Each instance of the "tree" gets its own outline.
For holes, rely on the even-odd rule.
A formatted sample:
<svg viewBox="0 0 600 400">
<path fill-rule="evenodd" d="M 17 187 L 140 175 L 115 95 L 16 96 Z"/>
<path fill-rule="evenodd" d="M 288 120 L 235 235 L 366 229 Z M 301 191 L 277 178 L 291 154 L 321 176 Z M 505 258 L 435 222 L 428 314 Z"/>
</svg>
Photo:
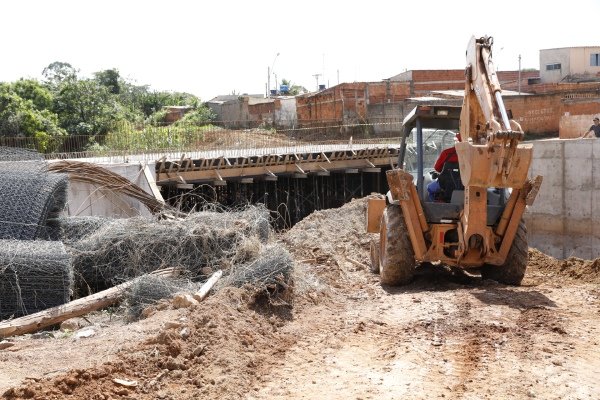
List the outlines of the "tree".
<svg viewBox="0 0 600 400">
<path fill-rule="evenodd" d="M 213 111 L 205 105 L 202 105 L 190 111 L 185 114 L 182 119 L 176 122 L 175 125 L 191 125 L 202 126 L 207 124 L 213 121 L 216 117 Z"/>
<path fill-rule="evenodd" d="M 36 80 L 32 79 L 20 79 L 11 85 L 12 90 L 22 99 L 31 100 L 37 110 L 51 109 L 53 102 L 53 95 L 51 91 Z"/>
<path fill-rule="evenodd" d="M 51 137 L 67 135 L 65 131 L 59 127 L 57 115 L 46 109 L 38 109 L 31 99 L 25 99 L 19 96 L 19 95 L 10 84 L 0 84 L 0 135 L 11 137 L 34 137 L 45 142 Z M 40 150 L 45 150 L 45 145 L 42 145 Z"/>
<path fill-rule="evenodd" d="M 291 81 L 286 79 L 282 79 L 281 84 L 282 85 L 287 85 L 288 87 L 288 93 L 291 95 L 295 96 L 301 94 L 308 93 L 308 91 L 305 87 L 298 85 L 294 84 L 293 85 Z"/>
<path fill-rule="evenodd" d="M 116 97 L 110 93 L 107 87 L 101 85 L 95 80 L 86 79 L 84 80 L 69 80 L 62 83 L 58 92 L 55 97 L 54 106 L 54 110 L 58 115 L 61 126 L 71 134 L 86 135 L 106 134 L 111 127 L 113 122 L 117 121 L 122 116 L 120 104 L 117 101 Z"/>
<path fill-rule="evenodd" d="M 67 80 L 73 80 L 77 79 L 77 71 L 71 64 L 64 62 L 55 61 L 47 66 L 42 72 L 42 74 L 48 84 L 56 86 Z"/>
<path fill-rule="evenodd" d="M 110 93 L 115 94 L 119 94 L 121 91 L 120 79 L 120 75 L 117 69 L 106 69 L 108 70 L 101 71 L 94 73 L 95 78 L 100 84 L 108 89 Z"/>
</svg>

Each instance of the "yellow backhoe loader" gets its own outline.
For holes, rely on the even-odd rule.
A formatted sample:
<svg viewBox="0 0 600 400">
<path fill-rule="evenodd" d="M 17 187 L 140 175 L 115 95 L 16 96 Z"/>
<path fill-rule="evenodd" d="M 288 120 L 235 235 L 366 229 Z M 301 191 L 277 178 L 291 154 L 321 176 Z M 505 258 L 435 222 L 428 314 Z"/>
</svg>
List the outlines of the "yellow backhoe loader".
<svg viewBox="0 0 600 400">
<path fill-rule="evenodd" d="M 524 137 L 523 131 L 504 106 L 500 86 L 492 60 L 492 37 L 472 38 L 467 49 L 467 66 L 465 72 L 465 92 L 462 107 L 438 105 L 418 105 L 404 118 L 398 167 L 387 172 L 387 179 L 390 190 L 385 199 L 370 199 L 367 211 L 367 231 L 379 234 L 379 241 L 372 242 L 371 251 L 372 270 L 379 273 L 383 285 L 400 285 L 410 282 L 418 263 L 437 262 L 453 267 L 479 270 L 482 277 L 513 285 L 519 285 L 524 276 L 528 259 L 526 228 L 522 218 L 526 205 L 532 204 L 539 190 L 543 177 L 528 178 L 528 171 L 532 157 L 532 144 L 520 144 Z M 460 141 L 454 143 L 459 165 L 447 162 L 437 179 L 444 195 L 432 200 L 426 185 L 436 177 L 426 173 L 430 166 L 424 165 L 428 149 L 437 145 L 424 139 L 424 133 L 460 132 Z M 407 144 L 410 138 L 415 144 Z"/>
</svg>

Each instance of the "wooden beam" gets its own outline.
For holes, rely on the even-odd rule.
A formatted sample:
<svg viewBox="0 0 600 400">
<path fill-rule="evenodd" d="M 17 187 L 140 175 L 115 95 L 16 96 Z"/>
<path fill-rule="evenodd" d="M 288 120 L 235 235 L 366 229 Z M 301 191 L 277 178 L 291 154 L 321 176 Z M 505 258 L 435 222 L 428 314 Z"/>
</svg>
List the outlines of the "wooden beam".
<svg viewBox="0 0 600 400">
<path fill-rule="evenodd" d="M 164 204 L 165 202 L 159 189 L 156 183 L 154 176 L 151 171 L 147 163 L 143 162 L 141 165 L 145 178 L 151 191 L 153 196 L 159 201 Z"/>
<path fill-rule="evenodd" d="M 330 164 L 320 161 L 306 162 L 299 165 L 290 160 L 286 163 L 269 166 L 268 170 L 264 166 L 256 167 L 218 169 L 218 175 L 221 179 L 238 178 L 242 176 L 260 176 L 271 173 L 274 175 L 288 175 L 296 172 L 301 173 L 320 170 L 322 166 L 327 166 L 327 171 L 343 171 L 347 169 L 356 169 L 360 170 L 365 168 L 365 159 L 332 160 Z M 215 178 L 217 169 L 207 169 L 200 171 L 195 171 L 181 172 L 178 174 L 185 179 L 185 183 L 212 182 Z M 157 175 L 157 184 L 163 185 L 175 182 L 184 183 L 163 172 Z M 384 158 L 370 160 L 377 168 L 394 164 L 388 156 Z"/>
<path fill-rule="evenodd" d="M 223 273 L 222 270 L 219 270 L 213 274 L 202 286 L 199 291 L 193 294 L 194 299 L 200 302 L 204 300 L 212 288 L 215 284 L 221 277 Z"/>
<path fill-rule="evenodd" d="M 68 319 L 84 315 L 92 311 L 104 308 L 115 303 L 123 296 L 127 289 L 133 285 L 138 279 L 135 279 L 83 298 L 78 299 L 64 305 L 54 307 L 32 314 L 0 323 L 0 336 L 2 338 L 34 332 L 59 323 Z M 173 268 L 166 269 L 153 272 L 152 274 L 165 277 L 170 277 L 176 274 L 177 270 Z"/>
<path fill-rule="evenodd" d="M 177 189 L 187 189 L 189 190 L 194 189 L 194 185 L 192 184 L 185 184 L 181 183 L 183 184 L 178 184 L 176 185 Z"/>
</svg>

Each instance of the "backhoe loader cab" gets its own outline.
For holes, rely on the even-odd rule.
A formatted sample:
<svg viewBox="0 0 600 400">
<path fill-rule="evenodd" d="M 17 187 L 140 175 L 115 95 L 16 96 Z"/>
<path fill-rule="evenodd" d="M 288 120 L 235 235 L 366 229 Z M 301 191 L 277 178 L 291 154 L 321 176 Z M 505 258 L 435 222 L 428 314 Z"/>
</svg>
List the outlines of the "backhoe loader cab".
<svg viewBox="0 0 600 400">
<path fill-rule="evenodd" d="M 435 105 L 419 105 L 404 119 L 398 166 L 386 173 L 390 190 L 386 199 L 370 199 L 367 212 L 367 231 L 379 234 L 379 240 L 372 243 L 371 250 L 372 270 L 380 273 L 382 284 L 395 285 L 407 283 L 412 278 L 417 262 L 439 262 L 455 267 L 480 270 L 482 277 L 508 284 L 520 285 L 525 273 L 528 253 L 525 225 L 521 219 L 526 206 L 532 204 L 539 190 L 542 178 L 538 176 L 529 181 L 527 176 L 532 154 L 532 144 L 519 144 L 524 135 L 518 123 L 511 119 L 503 104 L 499 85 L 491 59 L 491 38 L 485 37 L 478 39 L 472 38 L 467 51 L 465 94 L 462 107 Z M 429 174 L 446 137 L 458 131 L 461 135 L 461 141 L 455 143 L 458 163 L 447 163 L 439 177 L 440 186 L 445 186 L 444 196 L 433 201 L 428 198 L 427 185 L 434 177 Z"/>
</svg>

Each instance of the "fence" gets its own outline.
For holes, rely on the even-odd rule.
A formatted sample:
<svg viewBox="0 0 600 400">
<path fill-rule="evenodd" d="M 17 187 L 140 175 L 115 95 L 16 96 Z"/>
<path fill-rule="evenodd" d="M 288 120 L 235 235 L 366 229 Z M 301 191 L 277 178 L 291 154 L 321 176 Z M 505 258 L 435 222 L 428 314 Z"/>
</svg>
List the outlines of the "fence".
<svg viewBox="0 0 600 400">
<path fill-rule="evenodd" d="M 0 137 L 0 146 L 4 146 L 36 150 L 49 159 L 110 157 L 125 157 L 135 155 L 150 155 L 213 151 L 255 149 L 288 148 L 317 144 L 322 144 L 361 143 L 388 143 L 390 139 L 400 137 L 401 121 L 396 119 L 386 119 L 371 123 L 357 124 L 343 124 L 327 121 L 307 127 L 283 129 L 276 129 L 258 125 L 247 129 L 229 129 L 222 126 L 217 122 L 205 126 L 175 124 L 161 126 L 145 124 L 137 125 L 130 123 L 122 123 L 115 125 L 107 135 L 76 135 L 49 137 Z"/>
</svg>

